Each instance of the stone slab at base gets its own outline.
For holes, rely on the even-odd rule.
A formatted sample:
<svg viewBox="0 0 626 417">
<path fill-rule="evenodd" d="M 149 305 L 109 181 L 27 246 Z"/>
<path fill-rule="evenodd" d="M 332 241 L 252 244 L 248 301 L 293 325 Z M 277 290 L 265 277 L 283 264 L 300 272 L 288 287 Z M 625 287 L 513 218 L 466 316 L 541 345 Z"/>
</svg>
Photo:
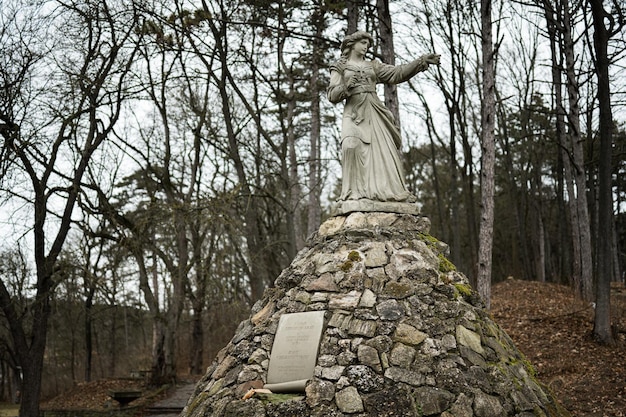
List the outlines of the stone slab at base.
<svg viewBox="0 0 626 417">
<path fill-rule="evenodd" d="M 335 203 L 332 208 L 333 214 L 336 215 L 346 214 L 354 212 L 380 212 L 404 214 L 419 215 L 420 213 L 420 208 L 417 203 L 395 202 L 384 202 L 365 199 L 361 199 L 359 200 L 348 200 Z"/>
</svg>

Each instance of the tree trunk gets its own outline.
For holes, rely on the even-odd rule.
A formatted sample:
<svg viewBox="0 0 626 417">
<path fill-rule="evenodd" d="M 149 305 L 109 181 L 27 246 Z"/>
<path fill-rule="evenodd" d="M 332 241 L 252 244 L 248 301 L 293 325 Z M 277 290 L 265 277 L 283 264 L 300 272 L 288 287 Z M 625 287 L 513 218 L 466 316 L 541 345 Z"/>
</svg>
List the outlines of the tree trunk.
<svg viewBox="0 0 626 417">
<path fill-rule="evenodd" d="M 542 282 L 546 282 L 546 265 L 545 234 L 544 223 L 542 213 L 542 207 L 540 200 L 537 203 L 536 211 L 537 219 L 537 260 L 536 267 L 537 281 Z"/>
<path fill-rule="evenodd" d="M 265 252 L 266 246 L 259 225 L 260 214 L 258 206 L 255 201 L 255 197 L 245 169 L 245 164 L 239 150 L 239 145 L 231 111 L 232 102 L 228 92 L 228 86 L 230 74 L 228 55 L 228 39 L 225 24 L 218 28 L 211 19 L 208 23 L 215 37 L 221 41 L 216 47 L 220 64 L 220 70 L 216 80 L 220 94 L 221 107 L 228 144 L 228 155 L 232 162 L 240 185 L 240 195 L 242 202 L 245 232 L 249 263 L 250 298 L 253 302 L 261 298 L 266 285 L 270 282 L 270 270 Z M 222 22 L 228 21 L 225 10 L 222 10 Z"/>
<path fill-rule="evenodd" d="M 117 371 L 118 353 L 118 340 L 116 332 L 118 320 L 118 313 L 120 306 L 113 303 L 111 311 L 112 316 L 110 322 L 110 340 L 109 353 L 110 351 L 109 359 L 109 363 L 107 371 L 107 375 L 111 377 L 115 376 Z"/>
<path fill-rule="evenodd" d="M 202 375 L 204 371 L 203 366 L 204 344 L 204 330 L 202 317 L 203 307 L 197 308 L 199 309 L 194 308 L 194 312 L 192 320 L 192 334 L 189 371 L 191 375 Z"/>
<path fill-rule="evenodd" d="M 514 233 L 511 234 L 511 258 L 518 260 L 521 264 L 521 270 L 516 271 L 519 278 L 526 279 L 530 279 L 530 257 L 528 253 L 526 222 L 523 218 L 526 192 L 520 192 L 520 186 L 518 183 L 517 176 L 514 172 L 513 152 L 511 149 L 511 136 L 506 122 L 498 124 L 500 131 L 498 137 L 500 141 L 500 147 L 502 150 L 501 162 L 505 170 L 504 180 L 506 185 L 506 194 L 510 196 L 512 203 L 512 208 L 514 213 L 515 227 Z M 499 107 L 499 119 L 505 121 L 507 117 L 503 108 Z M 496 100 L 501 99 L 497 95 Z"/>
<path fill-rule="evenodd" d="M 598 240 L 598 253 L 597 266 L 598 274 L 596 282 L 596 305 L 593 334 L 598 341 L 605 344 L 614 344 L 611 328 L 610 299 L 610 284 L 612 280 L 611 229 L 613 208 L 612 207 L 612 187 L 611 183 L 612 157 L 612 118 L 609 75 L 608 41 L 610 36 L 604 22 L 608 15 L 604 9 L 602 0 L 590 0 L 594 30 L 594 46 L 596 54 L 596 74 L 598 82 L 599 124 L 600 147 L 599 162 L 599 209 Z"/>
<path fill-rule="evenodd" d="M 164 384 L 171 383 L 176 380 L 176 344 L 178 321 L 176 317 L 177 313 L 173 308 L 164 316 L 159 316 L 155 318 L 153 326 L 153 348 L 151 372 L 151 378 L 150 382 L 152 386 L 159 386 Z"/>
<path fill-rule="evenodd" d="M 458 166 L 456 144 L 456 131 L 454 122 L 456 103 L 448 107 L 448 117 L 450 129 L 450 159 L 449 163 L 450 173 L 450 189 L 449 189 L 451 226 L 448 231 L 448 235 L 451 239 L 451 254 L 452 262 L 456 265 L 460 267 L 462 258 L 460 236 L 460 199 L 458 173 Z M 476 283 L 473 275 L 469 277 L 474 286 Z"/>
<path fill-rule="evenodd" d="M 468 271 L 473 277 L 477 277 L 477 272 L 478 258 L 477 254 L 479 245 L 479 233 L 477 221 L 474 186 L 475 185 L 473 167 L 472 144 L 471 146 L 467 132 L 467 126 L 461 125 L 461 134 L 464 159 L 463 169 L 461 170 L 464 206 L 466 211 L 465 217 L 467 225 L 467 240 L 469 248 L 469 264 L 472 269 Z M 494 108 L 491 117 L 495 119 L 495 98 L 494 101 Z M 493 132 L 491 135 L 493 141 L 495 141 Z M 494 119 L 492 125 L 496 124 Z"/>
<path fill-rule="evenodd" d="M 578 88 L 575 76 L 573 54 L 573 43 L 571 37 L 571 26 L 569 22 L 568 2 L 566 0 L 555 3 L 559 7 L 555 9 L 550 1 L 543 1 L 544 12 L 550 45 L 552 64 L 552 79 L 556 108 L 556 131 L 561 150 L 560 153 L 563 172 L 562 178 L 568 195 L 567 204 L 569 211 L 569 221 L 572 245 L 571 277 L 569 282 L 580 298 L 587 298 L 589 294 L 589 273 L 588 266 L 591 262 L 591 242 L 589 238 L 583 236 L 585 227 L 590 233 L 590 227 L 584 183 L 584 171 L 582 179 L 576 174 L 576 185 L 573 170 L 583 171 L 580 151 L 574 151 L 575 144 L 580 141 L 580 128 L 578 104 Z M 562 88 L 563 84 L 561 79 L 562 63 L 558 53 L 558 45 L 562 46 L 567 66 L 567 87 L 571 113 L 567 115 L 563 103 Z M 566 115 L 568 116 L 569 136 L 566 131 L 565 122 Z M 563 33 L 563 44 L 560 43 L 558 33 Z M 589 242 L 585 253 L 584 242 Z M 580 184 L 583 184 L 583 190 L 580 190 Z"/>
<path fill-rule="evenodd" d="M 311 127 L 310 140 L 309 173 L 308 184 L 309 188 L 307 226 L 307 237 L 317 231 L 321 223 L 321 204 L 320 200 L 321 192 L 321 139 L 320 84 L 320 62 L 323 58 L 323 49 L 321 43 L 324 29 L 326 25 L 323 7 L 321 7 L 313 14 L 313 22 L 315 33 L 313 44 L 311 63 L 311 73 L 309 90 L 311 94 Z"/>
<path fill-rule="evenodd" d="M 43 356 L 44 346 L 41 347 L 41 354 L 37 352 L 40 348 L 31 346 L 27 359 L 22 360 L 23 382 L 21 391 L 19 417 L 39 417 L 39 403 L 41 395 L 41 376 L 43 365 Z"/>
<path fill-rule="evenodd" d="M 347 10 L 347 25 L 346 34 L 351 34 L 357 31 L 358 27 L 359 10 L 360 2 L 359 0 L 346 0 Z"/>
<path fill-rule="evenodd" d="M 288 145 L 288 158 L 284 161 L 288 166 L 286 176 L 288 191 L 288 197 L 287 222 L 289 241 L 287 248 L 287 254 L 290 261 L 294 258 L 299 250 L 304 246 L 305 242 L 303 229 L 300 214 L 301 210 L 300 203 L 302 194 L 298 169 L 298 162 L 296 146 L 295 121 L 296 106 L 295 95 L 295 81 L 291 73 L 287 76 L 290 80 L 289 95 L 290 99 L 287 105 L 287 112 L 286 121 L 288 125 L 286 134 Z"/>
<path fill-rule="evenodd" d="M 38 273 L 37 294 L 32 309 L 33 320 L 30 334 L 26 335 L 22 326 L 22 321 L 18 316 L 4 283 L 0 281 L 0 303 L 9 325 L 15 352 L 23 373 L 20 395 L 20 417 L 39 417 L 39 405 L 41 394 L 41 382 L 45 349 L 46 345 L 48 321 L 51 313 L 50 302 L 50 289 L 52 282 L 51 274 L 47 273 L 45 269 L 38 265 Z"/>
<path fill-rule="evenodd" d="M 211 231 L 199 233 L 199 225 L 192 230 L 192 241 L 195 275 L 195 292 L 190 287 L 192 286 L 186 286 L 189 292 L 188 297 L 191 303 L 193 312 L 192 321 L 192 337 L 189 355 L 189 371 L 191 375 L 199 375 L 204 373 L 203 365 L 204 351 L 204 314 L 209 297 L 207 290 L 211 278 L 210 271 L 215 262 L 216 242 L 220 239 L 217 231 L 217 227 L 211 227 Z M 211 236 L 205 253 L 203 250 L 205 239 L 200 237 L 206 233 Z"/>
<path fill-rule="evenodd" d="M 91 382 L 92 366 L 93 344 L 93 323 L 92 325 L 93 319 L 92 315 L 93 313 L 93 299 L 95 288 L 91 288 L 88 293 L 85 303 L 85 320 L 84 324 L 85 332 L 85 373 L 84 378 L 85 382 Z"/>
<path fill-rule="evenodd" d="M 580 252 L 581 293 L 584 300 L 589 301 L 593 300 L 593 271 L 590 224 L 587 201 L 583 149 L 583 142 L 580 131 L 579 88 L 575 70 L 574 42 L 572 38 L 571 19 L 569 11 L 569 0 L 563 0 L 563 31 L 564 51 L 566 63 L 567 85 L 569 108 L 568 122 L 573 162 L 573 171 L 577 194 L 569 196 L 574 202 L 574 207 L 577 213 L 577 223 L 572 225 L 578 228 L 578 232 Z"/>
<path fill-rule="evenodd" d="M 495 149 L 494 131 L 495 127 L 495 88 L 491 14 L 491 0 L 481 0 L 481 31 L 483 66 L 482 70 L 483 76 L 483 101 L 481 118 L 482 140 L 481 183 L 481 207 L 477 283 L 478 291 L 489 309 L 490 305 L 492 254 L 494 211 L 494 183 Z"/>
<path fill-rule="evenodd" d="M 439 175 L 437 167 L 437 162 L 436 147 L 434 142 L 433 133 L 429 134 L 430 144 L 430 161 L 431 167 L 433 174 L 433 183 L 437 205 L 437 222 L 439 225 L 440 234 L 445 232 L 444 223 L 444 209 L 439 182 Z"/>
<path fill-rule="evenodd" d="M 164 381 L 162 377 L 165 373 L 164 371 L 165 367 L 165 328 L 164 317 L 158 316 L 153 318 L 152 334 L 152 359 L 150 377 L 150 385 L 155 386 L 160 386 Z"/>
<path fill-rule="evenodd" d="M 391 65 L 395 65 L 395 51 L 393 39 L 392 22 L 389 7 L 389 0 L 377 0 L 376 3 L 378 14 L 378 23 L 380 42 L 380 52 L 383 62 Z M 400 122 L 399 107 L 397 91 L 397 86 L 394 84 L 384 84 L 384 98 L 385 106 L 390 110 L 394 117 L 397 127 L 400 128 Z"/>
<path fill-rule="evenodd" d="M 48 323 L 51 312 L 50 302 L 54 285 L 52 273 L 52 269 L 58 256 L 64 238 L 69 231 L 69 223 L 64 223 L 58 231 L 56 244 L 51 248 L 49 256 L 44 255 L 45 245 L 45 238 L 46 200 L 42 192 L 42 182 L 32 181 L 36 192 L 34 207 L 35 212 L 34 225 L 34 250 L 37 278 L 35 298 L 31 306 L 32 322 L 28 327 L 30 331 L 25 330 L 24 318 L 18 315 L 12 298 L 2 280 L 0 280 L 0 305 L 7 320 L 15 352 L 23 373 L 21 396 L 20 417 L 39 417 L 39 406 L 41 394 L 43 365 L 47 338 Z"/>
</svg>

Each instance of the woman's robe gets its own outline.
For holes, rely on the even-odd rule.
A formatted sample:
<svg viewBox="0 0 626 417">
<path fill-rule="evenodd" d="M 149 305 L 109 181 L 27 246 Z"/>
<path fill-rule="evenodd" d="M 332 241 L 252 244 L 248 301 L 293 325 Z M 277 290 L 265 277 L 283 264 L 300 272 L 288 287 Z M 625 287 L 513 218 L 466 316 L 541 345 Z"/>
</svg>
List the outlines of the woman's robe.
<svg viewBox="0 0 626 417">
<path fill-rule="evenodd" d="M 419 72 L 428 69 L 428 64 L 422 59 L 418 59 L 410 63 L 398 66 L 383 64 L 377 61 L 365 61 L 358 65 L 345 61 L 341 61 L 331 66 L 331 78 L 327 93 L 329 100 L 334 103 L 345 100 L 342 124 L 342 168 L 343 174 L 340 201 L 366 199 L 377 201 L 416 202 L 416 198 L 406 188 L 399 150 L 401 143 L 400 133 L 392 114 L 384 105 L 376 94 L 376 83 L 395 84 L 406 81 Z M 357 83 L 351 88 L 347 87 L 354 76 Z"/>
</svg>

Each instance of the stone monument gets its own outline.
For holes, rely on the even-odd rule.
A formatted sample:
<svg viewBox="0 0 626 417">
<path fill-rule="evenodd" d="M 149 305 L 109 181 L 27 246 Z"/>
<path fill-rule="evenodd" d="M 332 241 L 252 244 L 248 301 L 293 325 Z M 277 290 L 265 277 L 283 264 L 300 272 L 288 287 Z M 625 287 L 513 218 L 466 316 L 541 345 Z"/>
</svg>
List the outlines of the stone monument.
<svg viewBox="0 0 626 417">
<path fill-rule="evenodd" d="M 569 416 L 552 395 L 536 378 L 534 369 L 505 333 L 491 318 L 479 297 L 470 287 L 468 281 L 446 258 L 447 246 L 429 235 L 429 220 L 425 217 L 410 214 L 353 212 L 328 219 L 251 310 L 249 318 L 241 323 L 230 343 L 218 354 L 183 411 L 181 417 L 309 417 L 382 417 L 386 416 L 493 417 Z M 304 384 L 304 390 L 295 389 L 293 393 L 273 394 L 264 389 L 272 362 L 272 350 L 282 316 L 304 312 L 317 312 L 324 320 L 313 374 Z"/>
<path fill-rule="evenodd" d="M 534 369 L 490 315 L 464 275 L 447 260 L 447 246 L 429 234 L 430 221 L 420 215 L 414 197 L 405 187 L 399 154 L 400 136 L 392 116 L 375 94 L 375 83 L 399 83 L 439 62 L 439 55 L 431 54 L 397 67 L 363 59 L 372 39 L 366 32 L 357 32 L 344 39 L 341 59 L 332 65 L 328 98 L 333 102 L 345 102 L 342 130 L 343 187 L 336 216 L 328 219 L 251 310 L 249 318 L 240 324 L 231 342 L 219 352 L 184 409 L 180 417 L 428 417 L 565 417 L 570 415 L 536 379 Z"/>
</svg>

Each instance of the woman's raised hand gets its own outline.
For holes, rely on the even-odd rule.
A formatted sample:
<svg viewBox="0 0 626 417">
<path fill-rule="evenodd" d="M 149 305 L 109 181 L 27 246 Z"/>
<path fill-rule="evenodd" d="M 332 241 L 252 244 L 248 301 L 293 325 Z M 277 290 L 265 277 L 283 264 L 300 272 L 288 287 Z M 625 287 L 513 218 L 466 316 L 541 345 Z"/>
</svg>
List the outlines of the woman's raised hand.
<svg viewBox="0 0 626 417">
<path fill-rule="evenodd" d="M 423 57 L 426 63 L 435 65 L 439 65 L 440 63 L 440 54 L 427 54 L 423 56 Z"/>
</svg>

